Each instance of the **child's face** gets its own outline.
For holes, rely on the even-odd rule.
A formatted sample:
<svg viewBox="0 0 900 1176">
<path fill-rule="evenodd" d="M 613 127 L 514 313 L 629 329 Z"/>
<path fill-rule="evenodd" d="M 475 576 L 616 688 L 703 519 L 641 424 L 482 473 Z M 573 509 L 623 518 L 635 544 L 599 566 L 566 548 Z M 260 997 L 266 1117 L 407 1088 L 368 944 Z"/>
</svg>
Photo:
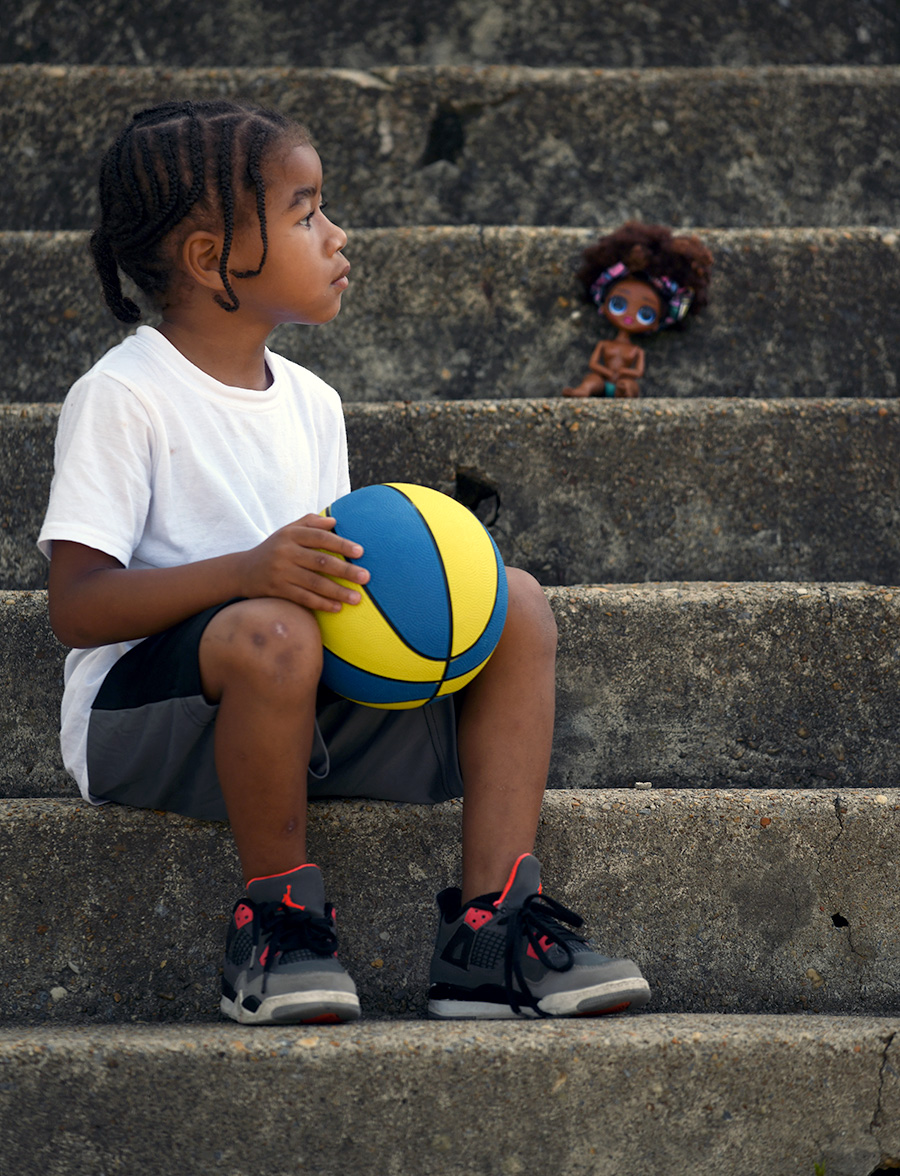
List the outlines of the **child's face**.
<svg viewBox="0 0 900 1176">
<path fill-rule="evenodd" d="M 293 146 L 284 155 L 276 155 L 266 167 L 266 202 L 268 254 L 260 275 L 234 281 L 241 305 L 238 314 L 259 317 L 273 326 L 285 322 L 319 324 L 329 321 L 338 314 L 350 266 L 340 252 L 347 242 L 346 233 L 327 218 L 322 210 L 322 166 L 317 152 L 309 145 Z M 228 266 L 231 272 L 258 268 L 261 251 L 259 227 L 255 217 L 245 228 L 236 231 Z"/>
<path fill-rule="evenodd" d="M 646 282 L 633 278 L 627 278 L 615 284 L 607 296 L 603 305 L 604 315 L 614 326 L 630 334 L 649 333 L 656 330 L 659 324 L 661 308 L 661 302 L 656 290 Z"/>
</svg>

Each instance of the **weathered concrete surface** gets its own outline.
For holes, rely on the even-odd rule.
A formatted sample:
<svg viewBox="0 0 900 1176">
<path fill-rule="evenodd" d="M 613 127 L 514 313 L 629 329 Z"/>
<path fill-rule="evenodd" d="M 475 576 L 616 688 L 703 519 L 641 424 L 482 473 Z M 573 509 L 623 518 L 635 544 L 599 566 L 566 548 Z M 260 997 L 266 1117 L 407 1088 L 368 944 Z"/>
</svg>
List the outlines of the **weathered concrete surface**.
<svg viewBox="0 0 900 1176">
<path fill-rule="evenodd" d="M 7 147 L 0 203 L 0 227 L 8 229 L 88 228 L 93 218 L 98 158 L 134 110 L 171 97 L 235 96 L 272 106 L 307 122 L 321 145 L 332 212 L 345 227 L 434 223 L 606 225 L 631 217 L 704 226 L 894 224 L 896 217 L 895 157 L 900 149 L 900 67 L 762 67 L 758 69 L 536 70 L 518 67 L 390 68 L 366 73 L 336 70 L 197 70 L 13 65 L 0 68 L 0 139 Z"/>
<path fill-rule="evenodd" d="M 547 590 L 559 623 L 560 639 L 557 680 L 557 719 L 553 780 L 556 787 L 624 786 L 643 778 L 668 787 L 725 786 L 779 787 L 890 786 L 897 781 L 896 703 L 893 697 L 900 655 L 896 641 L 900 592 L 866 585 L 808 584 L 671 584 Z"/>
<path fill-rule="evenodd" d="M 898 1019 L 643 1016 L 576 1024 L 371 1024 L 248 1030 L 239 1026 L 70 1030 L 66 1031 L 4 1031 L 0 1037 L 0 1146 L 12 1172 L 27 1176 L 92 1176 L 101 1171 L 151 1171 L 160 1175 L 252 1172 L 440 1176 L 492 1176 L 538 1170 L 563 1176 L 619 1176 L 624 1172 L 664 1172 L 669 1176 L 811 1176 L 817 1163 L 831 1176 L 868 1176 L 882 1159 L 900 1155 L 897 1073 Z"/>
<path fill-rule="evenodd" d="M 546 584 L 633 582 L 642 580 L 771 579 L 900 581 L 900 403 L 893 401 L 760 401 L 726 400 L 571 401 L 557 400 L 348 407 L 347 417 L 353 484 L 394 480 L 426 483 L 463 499 L 488 524 L 508 565 L 525 567 Z"/>
<path fill-rule="evenodd" d="M 868 585 L 812 584 L 681 584 L 546 589 L 561 631 L 557 676 L 557 722 L 550 783 L 552 787 L 628 787 L 638 778 L 668 787 L 814 787 L 893 786 L 898 776 L 897 738 L 900 591 Z M 3 755 L 0 761 L 0 796 L 69 796 L 72 787 L 62 771 L 57 742 L 63 651 L 49 630 L 44 593 L 8 593 L 0 599 L 0 690 L 3 700 Z"/>
<path fill-rule="evenodd" d="M 557 791 L 545 799 L 536 852 L 544 864 L 546 891 L 581 913 L 603 950 L 637 960 L 652 987 L 652 1011 L 900 1014 L 900 865 L 896 862 L 900 791 L 653 791 Z M 120 807 L 93 809 L 78 801 L 0 801 L 0 938 L 9 945 L 0 992 L 0 1020 L 24 1022 L 215 1019 L 219 976 L 226 921 L 242 885 L 228 826 Z M 424 1015 L 438 889 L 459 882 L 460 802 L 429 808 L 373 802 L 315 803 L 310 810 L 310 855 L 326 873 L 328 896 L 338 909 L 342 959 L 358 985 L 366 1016 Z"/>
<path fill-rule="evenodd" d="M 554 396 L 579 377 L 604 330 L 594 310 L 583 303 L 574 275 L 582 249 L 598 235 L 594 229 L 460 227 L 351 230 L 346 253 L 352 264 L 351 284 L 338 319 L 322 329 L 283 328 L 274 334 L 271 346 L 324 376 L 347 401 L 367 401 Z M 715 258 L 710 307 L 684 330 L 669 330 L 647 342 L 647 372 L 641 383 L 642 397 L 719 395 L 764 397 L 897 396 L 900 379 L 900 354 L 896 345 L 900 296 L 900 240 L 895 229 L 700 230 Z M 129 330 L 107 312 L 89 258 L 84 232 L 0 232 L 0 399 L 16 402 L 60 401 L 69 385 Z M 835 298 L 835 290 L 852 291 L 852 297 Z"/>
<path fill-rule="evenodd" d="M 632 582 L 644 580 L 865 580 L 877 583 L 900 583 L 900 401 L 827 401 L 665 400 L 573 402 L 559 398 L 551 401 L 524 400 L 346 406 L 353 485 L 395 480 L 427 484 L 463 500 L 489 526 L 507 563 L 531 571 L 544 584 Z M 0 406 L 0 587 L 39 588 L 46 583 L 46 563 L 34 545 L 42 521 L 50 485 L 57 406 Z"/>
<path fill-rule="evenodd" d="M 777 63 L 884 64 L 900 60 L 900 17 L 890 0 L 758 0 L 730 5 L 704 0 L 678 5 L 658 0 L 623 7 L 582 0 L 558 0 L 551 6 L 529 0 L 402 0 L 379 6 L 360 5 L 352 0 L 308 0 L 302 5 L 234 0 L 225 6 L 206 0 L 185 5 L 174 0 L 155 0 L 152 9 L 141 3 L 109 0 L 83 7 L 52 4 L 14 4 L 0 31 L 0 61 L 188 66 L 257 66 L 262 60 L 272 65 L 335 66 L 358 69 L 387 64 L 500 64 L 620 67 L 727 65 L 739 66 Z"/>
</svg>

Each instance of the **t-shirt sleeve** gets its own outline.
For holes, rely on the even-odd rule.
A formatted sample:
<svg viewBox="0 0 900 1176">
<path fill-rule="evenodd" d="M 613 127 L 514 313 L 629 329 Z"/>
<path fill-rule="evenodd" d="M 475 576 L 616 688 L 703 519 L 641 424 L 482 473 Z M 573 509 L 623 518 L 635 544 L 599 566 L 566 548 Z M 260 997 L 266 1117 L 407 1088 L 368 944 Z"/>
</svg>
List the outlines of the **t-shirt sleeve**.
<svg viewBox="0 0 900 1176">
<path fill-rule="evenodd" d="M 150 416 L 134 391 L 118 379 L 107 374 L 88 374 L 75 384 L 63 404 L 57 433 L 54 470 L 48 507 L 38 541 L 39 550 L 49 559 L 54 540 L 72 541 L 105 552 L 127 567 L 143 532 L 149 507 L 153 456 L 153 431 Z"/>
</svg>

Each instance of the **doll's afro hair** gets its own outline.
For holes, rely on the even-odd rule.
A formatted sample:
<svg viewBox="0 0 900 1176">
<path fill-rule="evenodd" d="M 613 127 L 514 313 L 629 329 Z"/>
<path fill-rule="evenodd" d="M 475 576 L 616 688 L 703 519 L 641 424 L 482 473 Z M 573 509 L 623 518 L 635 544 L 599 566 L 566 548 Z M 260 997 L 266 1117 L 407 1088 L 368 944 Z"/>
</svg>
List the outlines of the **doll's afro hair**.
<svg viewBox="0 0 900 1176">
<path fill-rule="evenodd" d="M 582 264 L 576 275 L 578 281 L 583 285 L 586 301 L 592 301 L 591 286 L 603 272 L 621 261 L 633 276 L 669 277 L 679 286 L 692 288 L 694 295 L 688 313 L 696 314 L 707 305 L 710 273 L 713 262 L 712 254 L 696 236 L 674 236 L 668 227 L 636 221 L 630 221 L 585 249 L 582 255 Z"/>
</svg>

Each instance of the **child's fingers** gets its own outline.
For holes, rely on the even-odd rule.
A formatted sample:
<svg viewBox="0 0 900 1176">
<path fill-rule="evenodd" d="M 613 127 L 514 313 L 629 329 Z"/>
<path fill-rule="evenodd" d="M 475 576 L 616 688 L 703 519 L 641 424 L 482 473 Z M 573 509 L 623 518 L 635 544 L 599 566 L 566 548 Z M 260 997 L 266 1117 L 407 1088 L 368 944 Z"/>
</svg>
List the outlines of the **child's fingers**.
<svg viewBox="0 0 900 1176">
<path fill-rule="evenodd" d="M 366 584 L 370 577 L 369 571 L 363 567 L 349 562 L 325 551 L 297 545 L 294 555 L 295 566 L 308 570 L 319 578 L 335 577 L 358 584 Z"/>
<path fill-rule="evenodd" d="M 336 520 L 319 516 L 307 516 L 285 529 L 300 546 L 331 551 L 348 559 L 356 559 L 362 556 L 364 551 L 363 547 L 352 540 L 334 534 L 333 530 Z"/>
</svg>

